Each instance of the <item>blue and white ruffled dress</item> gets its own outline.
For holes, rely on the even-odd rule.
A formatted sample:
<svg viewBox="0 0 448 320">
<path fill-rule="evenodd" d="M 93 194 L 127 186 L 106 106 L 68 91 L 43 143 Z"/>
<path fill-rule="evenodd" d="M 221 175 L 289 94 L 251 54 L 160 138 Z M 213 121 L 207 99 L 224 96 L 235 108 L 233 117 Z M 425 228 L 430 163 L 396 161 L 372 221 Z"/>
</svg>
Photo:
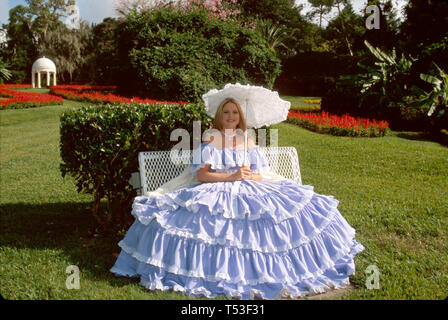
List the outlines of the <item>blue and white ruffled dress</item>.
<svg viewBox="0 0 448 320">
<path fill-rule="evenodd" d="M 300 185 L 289 180 L 275 181 L 263 181 L 243 180 L 232 182 L 202 183 L 177 190 L 159 197 L 141 196 L 135 198 L 132 211 L 135 221 L 119 245 L 122 250 L 111 270 L 117 276 L 140 277 L 140 284 L 149 289 L 173 290 L 196 296 L 215 297 L 219 295 L 248 299 L 259 297 L 267 299 L 278 299 L 286 294 L 293 298 L 348 286 L 349 276 L 355 272 L 354 256 L 365 248 L 354 240 L 355 230 L 350 226 L 337 209 L 338 201 L 332 197 L 314 193 L 312 186 Z M 203 144 L 195 152 L 193 159 L 201 159 L 200 164 L 191 163 L 190 169 L 193 174 L 209 163 L 213 172 L 235 172 L 243 162 L 243 150 L 221 149 L 209 144 Z M 259 173 L 268 168 L 266 160 L 258 148 L 248 150 L 247 159 L 253 172 Z"/>
</svg>

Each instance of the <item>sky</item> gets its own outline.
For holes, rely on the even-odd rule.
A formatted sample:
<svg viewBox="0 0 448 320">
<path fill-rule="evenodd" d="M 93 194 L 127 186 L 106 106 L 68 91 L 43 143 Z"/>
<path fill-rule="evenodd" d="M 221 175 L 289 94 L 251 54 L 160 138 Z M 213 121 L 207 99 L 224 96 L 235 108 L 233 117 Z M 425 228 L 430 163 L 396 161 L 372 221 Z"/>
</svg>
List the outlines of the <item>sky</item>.
<svg viewBox="0 0 448 320">
<path fill-rule="evenodd" d="M 100 23 L 106 17 L 114 17 L 116 14 L 114 8 L 116 0 L 76 0 L 76 3 L 79 9 L 80 16 L 82 20 L 86 20 L 90 23 Z M 26 5 L 25 0 L 0 0 L 0 25 L 8 23 L 9 10 L 19 4 Z M 352 0 L 353 5 L 356 12 L 360 13 L 366 2 L 366 0 Z M 306 4 L 302 13 L 308 12 L 310 7 L 306 0 L 296 0 L 297 4 Z M 405 0 L 392 0 L 400 9 L 407 1 Z"/>
<path fill-rule="evenodd" d="M 82 20 L 86 20 L 90 23 L 95 23 L 97 24 L 102 22 L 104 18 L 109 17 L 115 17 L 115 10 L 114 8 L 116 0 L 76 0 L 76 3 L 79 9 L 79 12 Z M 0 0 L 0 25 L 8 23 L 9 15 L 9 9 L 10 9 L 18 5 L 26 5 L 25 0 Z"/>
</svg>

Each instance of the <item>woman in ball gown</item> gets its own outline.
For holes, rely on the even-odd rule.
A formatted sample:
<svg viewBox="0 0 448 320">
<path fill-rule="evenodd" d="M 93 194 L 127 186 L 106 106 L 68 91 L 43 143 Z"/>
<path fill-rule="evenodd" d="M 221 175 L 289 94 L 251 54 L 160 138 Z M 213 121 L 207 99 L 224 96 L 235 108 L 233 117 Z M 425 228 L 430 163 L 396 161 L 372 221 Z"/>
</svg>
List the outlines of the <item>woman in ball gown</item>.
<svg viewBox="0 0 448 320">
<path fill-rule="evenodd" d="M 236 99 L 224 99 L 214 117 L 214 133 L 209 140 L 193 151 L 193 160 L 187 172 L 195 179 L 193 184 L 155 195 L 151 193 L 134 198 L 132 214 L 136 219 L 120 243 L 121 251 L 111 271 L 117 276 L 140 277 L 140 284 L 150 290 L 174 290 L 193 296 L 215 297 L 221 295 L 243 299 L 262 298 L 267 299 L 295 298 L 349 286 L 349 276 L 355 272 L 354 257 L 365 248 L 354 239 L 355 231 L 337 210 L 338 201 L 332 197 L 315 193 L 312 186 L 300 185 L 288 179 L 264 179 L 270 171 L 267 161 L 252 139 L 247 140 L 247 153 L 244 159 L 244 138 L 239 132 L 246 130 L 244 115 Z"/>
</svg>

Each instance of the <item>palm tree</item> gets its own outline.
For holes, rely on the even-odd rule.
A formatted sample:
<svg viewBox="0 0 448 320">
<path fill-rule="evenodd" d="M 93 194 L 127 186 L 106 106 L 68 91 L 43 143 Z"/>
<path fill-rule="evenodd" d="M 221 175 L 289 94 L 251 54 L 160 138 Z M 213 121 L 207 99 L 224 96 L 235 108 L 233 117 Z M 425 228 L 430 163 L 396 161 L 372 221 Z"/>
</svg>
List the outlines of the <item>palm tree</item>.
<svg viewBox="0 0 448 320">
<path fill-rule="evenodd" d="M 285 40 L 287 39 L 288 35 L 286 27 L 281 25 L 275 24 L 269 19 L 261 19 L 257 24 L 256 29 L 268 43 L 269 47 L 275 51 L 279 48 L 282 47 L 287 49 L 287 46 L 285 44 Z"/>
</svg>

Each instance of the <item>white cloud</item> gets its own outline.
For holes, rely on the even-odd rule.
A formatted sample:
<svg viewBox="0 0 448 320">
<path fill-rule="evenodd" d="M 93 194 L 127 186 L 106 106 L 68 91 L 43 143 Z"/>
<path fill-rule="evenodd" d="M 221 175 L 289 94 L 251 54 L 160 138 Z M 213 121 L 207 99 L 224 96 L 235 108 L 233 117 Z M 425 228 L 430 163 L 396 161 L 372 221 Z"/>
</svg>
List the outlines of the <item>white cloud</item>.
<svg viewBox="0 0 448 320">
<path fill-rule="evenodd" d="M 8 0 L 0 0 L 0 28 L 1 26 L 1 25 L 6 24 L 8 23 L 9 15 L 9 9 Z"/>
</svg>

